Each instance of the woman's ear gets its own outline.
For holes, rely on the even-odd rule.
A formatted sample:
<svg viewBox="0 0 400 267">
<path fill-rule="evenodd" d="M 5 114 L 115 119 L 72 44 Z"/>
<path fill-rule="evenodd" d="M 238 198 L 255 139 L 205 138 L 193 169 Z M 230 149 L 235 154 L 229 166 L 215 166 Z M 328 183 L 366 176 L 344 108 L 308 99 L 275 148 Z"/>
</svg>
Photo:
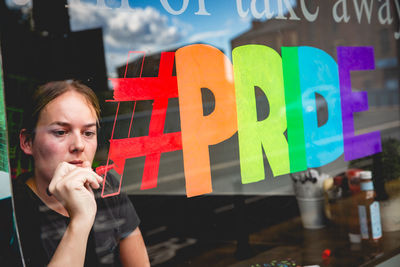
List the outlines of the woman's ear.
<svg viewBox="0 0 400 267">
<path fill-rule="evenodd" d="M 25 129 L 22 129 L 20 132 L 19 136 L 20 142 L 20 147 L 24 153 L 28 155 L 32 155 L 32 135 L 28 133 L 29 132 Z"/>
</svg>

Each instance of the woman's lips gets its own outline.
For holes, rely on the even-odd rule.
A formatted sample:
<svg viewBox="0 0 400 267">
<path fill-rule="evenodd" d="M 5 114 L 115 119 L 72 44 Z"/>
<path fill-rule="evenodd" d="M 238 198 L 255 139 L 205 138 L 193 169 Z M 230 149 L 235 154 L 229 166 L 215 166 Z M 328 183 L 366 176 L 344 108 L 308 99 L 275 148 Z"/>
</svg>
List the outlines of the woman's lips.
<svg viewBox="0 0 400 267">
<path fill-rule="evenodd" d="M 81 167 L 83 163 L 83 161 L 81 160 L 74 160 L 67 163 L 71 164 L 76 165 L 76 166 Z"/>
</svg>

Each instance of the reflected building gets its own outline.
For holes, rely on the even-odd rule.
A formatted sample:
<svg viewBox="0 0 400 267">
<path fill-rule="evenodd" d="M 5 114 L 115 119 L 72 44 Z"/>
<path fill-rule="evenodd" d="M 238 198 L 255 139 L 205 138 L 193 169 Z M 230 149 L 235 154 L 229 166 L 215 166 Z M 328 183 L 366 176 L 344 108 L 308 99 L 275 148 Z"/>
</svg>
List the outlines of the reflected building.
<svg viewBox="0 0 400 267">
<path fill-rule="evenodd" d="M 333 1 L 305 1 L 306 8 L 311 13 L 319 12 L 315 21 L 311 22 L 304 17 L 299 0 L 293 10 L 300 20 L 290 20 L 272 19 L 264 21 L 254 20 L 250 29 L 231 40 L 232 50 L 236 47 L 248 44 L 259 44 L 268 46 L 280 53 L 281 46 L 311 46 L 321 49 L 329 54 L 336 60 L 336 47 L 341 46 L 369 46 L 373 43 L 375 60 L 375 70 L 367 72 L 352 72 L 352 90 L 364 90 L 368 91 L 370 106 L 392 106 L 399 104 L 398 90 L 399 86 L 398 65 L 398 41 L 393 37 L 399 23 L 393 15 L 391 24 L 381 24 L 378 20 L 378 12 L 385 1 L 374 1 L 369 24 L 367 17 L 363 11 L 359 24 L 356 10 L 352 1 L 347 1 L 347 13 L 349 17 L 348 23 L 335 21 L 333 15 Z M 391 11 L 395 12 L 396 8 L 392 2 Z M 338 15 L 342 15 L 340 9 Z"/>
<path fill-rule="evenodd" d="M 107 90 L 107 83 L 102 32 L 101 28 L 75 32 L 71 32 L 67 5 L 67 1 L 33 0 L 31 10 L 13 9 L 6 4 L 6 0 L 1 0 L 0 4 L 1 24 L 0 29 L 5 83 L 5 87 L 13 88 L 12 95 L 8 91 L 6 95 L 8 104 L 18 107 L 18 102 L 14 101 L 14 95 L 26 94 L 27 89 L 50 80 L 58 80 L 72 78 L 83 81 L 97 91 Z"/>
<path fill-rule="evenodd" d="M 179 48 L 179 47 L 150 54 L 149 55 L 138 52 L 137 54 L 130 55 L 127 64 L 122 65 L 116 68 L 116 71 L 119 79 L 120 78 L 157 77 L 159 73 L 159 68 L 161 57 L 161 52 L 176 52 Z M 171 125 L 173 125 L 172 129 L 168 130 L 172 132 L 176 131 L 180 131 L 180 123 L 178 107 L 178 99 L 170 99 L 168 111 L 167 110 L 167 120 L 169 120 Z M 151 103 L 143 103 L 145 102 L 140 100 L 136 108 L 136 111 L 146 111 L 150 113 L 152 109 Z M 214 100 L 213 96 L 207 94 L 203 94 L 203 104 L 208 105 L 211 104 L 204 104 L 207 102 L 213 102 Z M 120 106 L 120 113 L 130 113 L 131 111 L 130 107 L 126 109 L 122 106 Z M 172 76 L 176 76 L 175 62 L 174 61 Z M 168 116 L 170 113 L 174 113 L 173 117 Z M 218 48 L 221 52 L 225 52 L 222 49 Z M 130 61 L 129 59 L 133 57 Z"/>
<path fill-rule="evenodd" d="M 157 52 L 147 55 L 145 55 L 144 62 L 143 61 L 143 53 L 138 52 L 135 58 L 131 60 L 128 59 L 129 62 L 116 68 L 117 73 L 119 79 L 124 77 L 129 78 L 135 78 L 140 77 L 140 73 L 142 72 L 142 77 L 154 77 L 158 76 L 159 68 L 159 64 L 161 57 L 161 52 L 175 52 L 181 47 L 174 48 Z M 174 63 L 173 74 L 171 75 L 176 76 L 175 64 Z M 203 44 L 200 42 L 196 43 L 192 43 L 182 46 L 182 47 L 194 44 Z M 219 50 L 224 53 L 224 51 L 218 47 L 215 47 Z M 142 67 L 142 62 L 143 62 L 143 68 Z"/>
<path fill-rule="evenodd" d="M 161 52 L 148 55 L 144 55 L 143 53 L 138 53 L 135 58 L 126 64 L 117 67 L 117 73 L 119 78 L 124 78 L 124 77 L 128 78 L 147 77 L 157 77 L 159 72 L 159 65 L 161 57 Z M 172 49 L 162 52 L 176 52 L 177 48 L 176 49 Z M 173 72 L 173 76 L 176 75 L 174 66 Z M 143 62 L 143 56 L 145 57 Z"/>
<path fill-rule="evenodd" d="M 104 53 L 102 28 L 98 28 L 75 32 L 71 32 L 67 5 L 67 0 L 32 0 L 32 8 L 16 9 L 7 5 L 6 0 L 0 0 L 0 27 L 1 49 L 3 66 L 5 95 L 7 110 L 8 127 L 10 151 L 10 161 L 13 174 L 21 172 L 15 170 L 16 165 L 20 166 L 20 152 L 17 148 L 19 143 L 18 134 L 22 121 L 22 114 L 31 93 L 37 86 L 51 80 L 76 79 L 81 81 L 91 87 L 98 95 L 102 92 L 108 92 L 107 76 Z M 24 161 L 21 166 L 17 168 L 30 169 Z"/>
</svg>

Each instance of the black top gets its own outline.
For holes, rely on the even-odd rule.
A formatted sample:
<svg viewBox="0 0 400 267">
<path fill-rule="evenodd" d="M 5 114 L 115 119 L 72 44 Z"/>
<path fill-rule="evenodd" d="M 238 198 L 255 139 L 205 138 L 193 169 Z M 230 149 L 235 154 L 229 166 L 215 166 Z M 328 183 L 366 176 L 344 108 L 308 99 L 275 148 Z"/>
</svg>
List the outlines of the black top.
<svg viewBox="0 0 400 267">
<path fill-rule="evenodd" d="M 15 211 L 20 238 L 26 266 L 31 266 L 35 267 L 46 266 L 50 260 L 63 236 L 70 219 L 48 208 L 34 192 L 25 184 L 26 180 L 33 174 L 25 174 L 17 178 L 13 183 L 13 189 L 15 204 Z M 97 207 L 96 217 L 88 239 L 85 261 L 85 266 L 121 266 L 119 258 L 119 241 L 127 236 L 138 227 L 140 221 L 132 204 L 126 195 L 122 193 L 116 196 L 104 198 L 101 197 L 101 190 L 94 190 Z M 107 175 L 107 180 L 108 186 L 114 187 L 114 193 L 118 188 L 118 183 L 111 175 Z"/>
</svg>

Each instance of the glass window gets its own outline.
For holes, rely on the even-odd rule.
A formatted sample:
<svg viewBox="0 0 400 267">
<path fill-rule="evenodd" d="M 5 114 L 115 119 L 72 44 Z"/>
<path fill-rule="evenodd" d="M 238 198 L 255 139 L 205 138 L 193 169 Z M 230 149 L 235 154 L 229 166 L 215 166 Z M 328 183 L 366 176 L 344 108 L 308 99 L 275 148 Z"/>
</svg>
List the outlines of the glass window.
<svg viewBox="0 0 400 267">
<path fill-rule="evenodd" d="M 395 1 L 238 0 L 211 1 L 199 0 L 162 0 L 158 1 L 124 0 L 5 0 L 0 3 L 0 26 L 5 108 L 7 117 L 8 153 L 11 181 L 35 172 L 39 161 L 20 149 L 20 132 L 32 101 L 29 96 L 39 86 L 51 81 L 78 80 L 92 89 L 99 100 L 101 110 L 96 151 L 91 168 L 107 180 L 107 174 L 115 177 L 116 187 L 101 184 L 101 199 L 113 199 L 124 193 L 131 200 L 141 221 L 140 226 L 152 266 L 194 266 L 207 264 L 213 266 L 272 266 L 277 263 L 328 266 L 353 266 L 382 264 L 397 254 L 396 239 L 400 231 L 399 150 L 399 61 L 398 50 L 400 1 Z"/>
</svg>

